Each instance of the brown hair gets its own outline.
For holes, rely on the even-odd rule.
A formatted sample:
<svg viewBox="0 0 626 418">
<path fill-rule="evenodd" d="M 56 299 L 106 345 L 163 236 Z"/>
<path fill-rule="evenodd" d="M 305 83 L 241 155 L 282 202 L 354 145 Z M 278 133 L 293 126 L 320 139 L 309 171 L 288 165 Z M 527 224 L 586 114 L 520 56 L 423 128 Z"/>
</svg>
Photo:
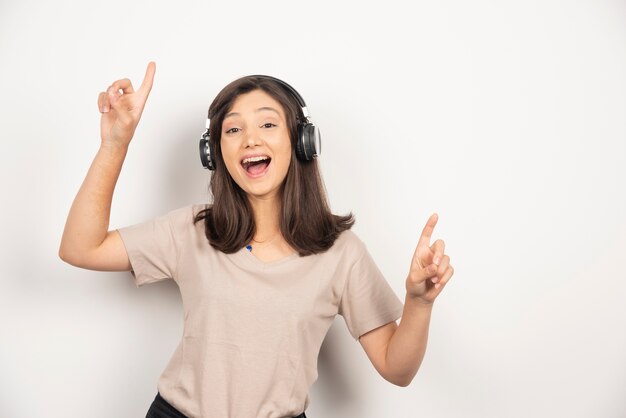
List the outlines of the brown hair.
<svg viewBox="0 0 626 418">
<path fill-rule="evenodd" d="M 254 236 L 256 227 L 252 208 L 245 193 L 233 179 L 225 166 L 221 150 L 221 133 L 224 116 L 229 112 L 238 96 L 258 89 L 264 91 L 280 103 L 285 113 L 291 141 L 292 156 L 288 171 L 280 190 L 282 198 L 280 220 L 280 230 L 285 240 L 303 256 L 323 252 L 331 248 L 340 233 L 351 228 L 355 221 L 353 213 L 343 216 L 331 214 L 317 160 L 301 161 L 295 155 L 298 123 L 305 119 L 301 108 L 292 93 L 275 81 L 264 77 L 246 76 L 231 82 L 216 96 L 209 108 L 211 146 L 216 168 L 211 177 L 209 189 L 213 197 L 213 204 L 195 216 L 194 224 L 204 219 L 206 236 L 211 246 L 225 253 L 233 253 L 238 251 L 250 242 Z"/>
</svg>

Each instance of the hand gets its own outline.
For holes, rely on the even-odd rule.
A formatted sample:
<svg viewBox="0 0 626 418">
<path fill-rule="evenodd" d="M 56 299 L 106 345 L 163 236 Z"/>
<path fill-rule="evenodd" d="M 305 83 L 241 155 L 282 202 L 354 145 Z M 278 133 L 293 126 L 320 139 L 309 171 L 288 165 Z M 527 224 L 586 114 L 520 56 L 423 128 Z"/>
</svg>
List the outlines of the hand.
<svg viewBox="0 0 626 418">
<path fill-rule="evenodd" d="M 101 92 L 98 97 L 98 106 L 101 113 L 101 134 L 102 144 L 127 146 L 131 141 L 152 87 L 156 66 L 155 62 L 149 62 L 144 79 L 139 89 L 135 92 L 129 78 L 119 79 L 109 86 L 106 92 Z"/>
<path fill-rule="evenodd" d="M 406 283 L 407 295 L 424 304 L 432 304 L 450 278 L 455 271 L 449 263 L 450 257 L 444 254 L 445 245 L 442 240 L 436 240 L 431 247 L 430 242 L 433 230 L 438 220 L 438 214 L 433 214 L 428 220 L 423 230 L 417 246 L 412 260 L 409 274 Z"/>
</svg>

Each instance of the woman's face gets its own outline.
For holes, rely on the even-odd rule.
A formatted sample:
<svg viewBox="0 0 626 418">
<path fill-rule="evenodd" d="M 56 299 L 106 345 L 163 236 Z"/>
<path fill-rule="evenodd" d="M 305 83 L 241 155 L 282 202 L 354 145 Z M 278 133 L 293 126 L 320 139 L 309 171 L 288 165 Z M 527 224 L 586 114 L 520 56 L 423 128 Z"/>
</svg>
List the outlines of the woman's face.
<svg viewBox="0 0 626 418">
<path fill-rule="evenodd" d="M 225 164 L 230 174 L 237 184 L 247 193 L 249 198 L 255 197 L 261 199 L 276 198 L 287 173 L 290 163 L 292 150 L 285 113 L 281 105 L 269 95 L 261 90 L 254 90 L 237 97 L 223 121 L 221 135 L 221 149 Z"/>
</svg>

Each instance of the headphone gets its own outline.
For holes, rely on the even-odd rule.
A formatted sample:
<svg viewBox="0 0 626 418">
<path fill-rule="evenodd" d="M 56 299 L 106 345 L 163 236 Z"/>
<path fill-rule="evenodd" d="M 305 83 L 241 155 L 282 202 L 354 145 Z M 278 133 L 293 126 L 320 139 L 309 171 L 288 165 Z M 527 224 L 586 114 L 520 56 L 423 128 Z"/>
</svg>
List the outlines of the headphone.
<svg viewBox="0 0 626 418">
<path fill-rule="evenodd" d="M 297 131 L 296 152 L 297 158 L 302 161 L 310 161 L 319 156 L 321 152 L 321 138 L 319 130 L 314 124 L 309 116 L 307 108 L 303 98 L 294 88 L 285 82 L 275 77 L 264 75 L 254 75 L 251 77 L 258 77 L 274 81 L 282 86 L 295 97 L 299 105 L 301 106 L 305 121 L 298 123 Z M 206 119 L 206 130 L 202 135 L 199 144 L 200 157 L 203 167 L 212 170 L 216 170 L 213 147 L 210 140 L 210 118 Z"/>
</svg>

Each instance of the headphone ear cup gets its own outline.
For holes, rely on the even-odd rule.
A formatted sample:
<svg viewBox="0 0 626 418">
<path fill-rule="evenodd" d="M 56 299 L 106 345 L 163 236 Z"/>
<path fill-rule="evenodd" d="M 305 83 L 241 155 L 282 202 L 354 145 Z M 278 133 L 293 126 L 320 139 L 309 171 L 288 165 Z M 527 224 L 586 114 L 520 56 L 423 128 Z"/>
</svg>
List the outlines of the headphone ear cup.
<svg viewBox="0 0 626 418">
<path fill-rule="evenodd" d="M 321 138 L 320 133 L 316 126 L 312 123 L 302 123 L 298 125 L 298 140 L 296 144 L 296 154 L 299 159 L 305 161 L 310 161 L 320 155 L 321 151 Z"/>
<path fill-rule="evenodd" d="M 303 124 L 298 124 L 297 132 L 296 149 L 296 156 L 299 160 L 303 161 L 306 161 L 306 155 L 304 149 L 303 128 Z"/>
<path fill-rule="evenodd" d="M 209 135 L 206 134 L 200 139 L 199 146 L 200 157 L 203 167 L 211 170 L 215 170 L 215 163 L 213 158 L 210 139 Z"/>
</svg>

